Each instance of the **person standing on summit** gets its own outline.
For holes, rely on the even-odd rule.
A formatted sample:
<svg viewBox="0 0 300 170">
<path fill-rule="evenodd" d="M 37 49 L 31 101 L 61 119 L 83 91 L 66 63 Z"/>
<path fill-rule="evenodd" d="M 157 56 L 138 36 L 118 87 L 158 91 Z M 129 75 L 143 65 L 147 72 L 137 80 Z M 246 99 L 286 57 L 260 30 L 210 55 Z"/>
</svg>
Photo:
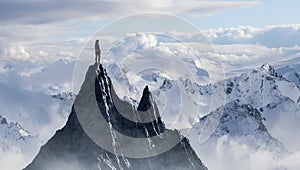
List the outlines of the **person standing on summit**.
<svg viewBox="0 0 300 170">
<path fill-rule="evenodd" d="M 96 63 L 100 63 L 101 50 L 100 49 L 99 40 L 96 40 L 95 43 L 95 61 Z"/>
</svg>

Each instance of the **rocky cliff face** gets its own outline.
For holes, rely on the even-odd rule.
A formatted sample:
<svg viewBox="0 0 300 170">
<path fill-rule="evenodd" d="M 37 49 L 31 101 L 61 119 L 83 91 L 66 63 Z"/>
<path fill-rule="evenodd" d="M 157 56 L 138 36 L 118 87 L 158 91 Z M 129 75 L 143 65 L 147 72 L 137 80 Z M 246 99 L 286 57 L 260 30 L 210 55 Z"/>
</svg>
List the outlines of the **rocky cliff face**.
<svg viewBox="0 0 300 170">
<path fill-rule="evenodd" d="M 172 131 L 165 128 L 148 87 L 144 89 L 142 98 L 136 111 L 130 104 L 119 99 L 116 95 L 110 80 L 102 66 L 93 65 L 89 67 L 85 80 L 75 101 L 71 113 L 65 126 L 60 130 L 41 148 L 39 153 L 35 158 L 32 163 L 25 168 L 27 170 L 74 169 L 133 169 L 143 170 L 158 169 L 182 170 L 185 169 L 207 169 L 192 149 L 187 139 L 183 137 L 175 130 Z M 110 130 L 102 136 L 99 136 L 104 129 L 99 129 L 98 140 L 109 143 L 114 150 L 110 152 L 99 146 L 97 141 L 93 140 L 91 136 L 82 125 L 81 115 L 94 114 L 96 119 L 103 117 Z M 132 149 L 132 152 L 149 151 L 149 157 L 127 157 L 115 152 L 123 143 L 117 134 L 128 136 L 132 139 L 145 139 L 149 142 L 145 148 L 129 148 L 133 145 L 127 140 L 128 149 Z M 179 141 L 167 151 L 162 153 L 153 154 L 153 151 L 161 146 L 167 138 L 175 139 Z M 76 108 L 76 103 L 81 103 L 85 106 L 82 110 Z M 93 105 L 92 99 L 97 107 L 96 111 L 88 108 Z M 154 140 L 151 138 L 157 136 L 159 140 Z M 163 136 L 167 131 L 170 136 Z M 104 136 L 110 135 L 109 140 Z M 79 114 L 75 112 L 82 112 Z"/>
</svg>

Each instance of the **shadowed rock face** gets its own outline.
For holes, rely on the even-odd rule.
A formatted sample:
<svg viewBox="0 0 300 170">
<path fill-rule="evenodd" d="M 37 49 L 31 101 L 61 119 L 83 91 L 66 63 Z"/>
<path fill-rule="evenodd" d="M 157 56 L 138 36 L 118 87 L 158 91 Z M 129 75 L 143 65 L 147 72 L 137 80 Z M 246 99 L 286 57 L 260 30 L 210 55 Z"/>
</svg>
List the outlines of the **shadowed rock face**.
<svg viewBox="0 0 300 170">
<path fill-rule="evenodd" d="M 187 170 L 194 169 L 201 170 L 206 168 L 191 147 L 187 139 L 183 137 L 176 131 L 174 131 L 178 138 L 183 138 L 178 144 L 169 150 L 159 155 L 145 158 L 128 158 L 116 155 L 103 149 L 92 140 L 86 133 L 79 122 L 76 112 L 73 105 L 71 113 L 65 126 L 54 135 L 45 145 L 41 147 L 40 151 L 31 164 L 24 169 L 29 170 L 48 170 L 52 169 L 59 170 L 73 170 L 114 169 L 161 170 L 159 169 L 174 170 Z M 102 66 L 92 65 L 89 68 L 79 94 L 88 89 L 89 93 L 95 93 L 97 103 L 99 110 L 99 116 L 103 116 L 107 122 L 110 122 L 114 129 L 122 134 L 137 138 L 148 138 L 170 130 L 166 129 L 158 113 L 158 110 L 147 86 L 145 88 L 139 105 L 137 110 L 133 109 L 130 104 L 120 100 L 116 95 L 110 80 Z M 136 115 L 139 121 L 136 122 L 119 113 L 129 113 L 129 116 Z M 95 89 L 89 89 L 88 83 L 94 80 Z M 149 122 L 146 120 L 153 120 Z M 98 74 L 94 71 L 97 70 Z M 108 140 L 104 138 L 102 140 Z"/>
<path fill-rule="evenodd" d="M 98 75 L 95 82 L 95 90 L 97 103 L 100 111 L 102 115 L 106 120 L 106 122 L 110 122 L 113 128 L 124 135 L 136 138 L 141 138 L 152 137 L 158 135 L 162 133 L 166 130 L 164 124 L 161 119 L 158 109 L 147 86 L 144 88 L 142 97 L 137 110 L 133 109 L 130 104 L 119 99 L 115 92 L 114 88 L 112 86 L 110 78 L 107 75 L 105 71 L 100 64 L 98 71 Z"/>
<path fill-rule="evenodd" d="M 146 111 L 150 109 L 151 107 L 150 96 L 151 94 L 149 90 L 148 86 L 146 86 L 143 91 L 143 94 L 137 109 L 139 111 Z"/>
</svg>

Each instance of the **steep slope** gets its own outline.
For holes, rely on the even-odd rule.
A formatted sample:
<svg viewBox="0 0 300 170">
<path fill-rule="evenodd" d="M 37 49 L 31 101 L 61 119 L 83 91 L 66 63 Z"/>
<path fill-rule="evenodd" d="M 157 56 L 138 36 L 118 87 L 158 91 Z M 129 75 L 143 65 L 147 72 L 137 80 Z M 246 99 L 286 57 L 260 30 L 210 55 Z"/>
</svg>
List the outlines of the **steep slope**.
<svg viewBox="0 0 300 170">
<path fill-rule="evenodd" d="M 129 103 L 121 101 L 115 94 L 114 89 L 109 78 L 101 65 L 97 69 L 97 65 L 91 65 L 87 73 L 85 80 L 77 97 L 71 113 L 64 128 L 58 131 L 41 149 L 39 153 L 30 165 L 25 170 L 64 169 L 143 169 L 179 169 L 206 169 L 191 147 L 187 139 L 179 135 L 178 131 L 171 131 L 165 128 L 163 123 L 156 111 L 157 109 L 148 88 L 145 88 L 137 111 L 133 109 Z M 83 111 L 75 105 L 82 103 L 86 106 L 83 109 L 85 115 L 91 113 L 96 114 L 98 118 L 103 116 L 107 124 L 116 130 L 107 132 L 111 138 L 103 138 L 107 134 L 102 134 L 103 136 L 98 136 L 102 142 L 108 142 L 114 148 L 120 145 L 121 139 L 114 135 L 118 132 L 134 138 L 146 138 L 149 142 L 145 148 L 137 148 L 130 151 L 134 152 L 140 152 L 137 150 L 149 150 L 149 154 L 160 144 L 152 140 L 151 136 L 160 136 L 167 131 L 174 135 L 175 139 L 182 139 L 178 144 L 166 152 L 149 157 L 139 158 L 129 158 L 109 152 L 105 150 L 95 143 L 87 133 L 82 126 L 82 120 L 80 124 L 82 113 L 79 114 L 75 112 Z M 134 122 L 120 114 L 125 111 L 127 116 L 137 115 L 142 123 Z M 95 100 L 99 109 L 95 113 L 90 107 Z M 145 121 L 154 117 L 152 122 Z M 102 126 L 100 123 L 95 126 Z M 149 146 L 153 141 L 154 145 Z M 94 71 L 97 70 L 98 76 Z M 127 146 L 130 147 L 130 142 Z M 104 129 L 97 129 L 100 131 Z"/>
</svg>

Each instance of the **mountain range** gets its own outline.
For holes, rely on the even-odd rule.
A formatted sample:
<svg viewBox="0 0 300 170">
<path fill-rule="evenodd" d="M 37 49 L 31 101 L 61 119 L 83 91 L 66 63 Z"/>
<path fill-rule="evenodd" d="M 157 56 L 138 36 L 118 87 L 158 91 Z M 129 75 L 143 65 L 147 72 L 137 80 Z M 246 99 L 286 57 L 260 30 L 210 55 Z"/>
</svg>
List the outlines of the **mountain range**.
<svg viewBox="0 0 300 170">
<path fill-rule="evenodd" d="M 299 132 L 298 123 L 300 116 L 299 98 L 300 94 L 299 89 L 299 72 L 297 65 L 285 66 L 274 68 L 268 64 L 265 64 L 260 67 L 224 80 L 214 83 L 205 85 L 199 84 L 188 79 L 182 78 L 178 80 L 173 80 L 158 72 L 142 76 L 152 84 L 156 81 L 157 87 L 149 86 L 149 88 L 159 111 L 164 108 L 161 119 L 166 129 L 179 130 L 191 147 L 190 151 L 196 161 L 199 156 L 208 168 L 221 168 L 214 166 L 217 160 L 225 162 L 226 159 L 220 160 L 220 151 L 215 151 L 221 147 L 223 152 L 229 150 L 231 153 L 223 153 L 223 156 L 232 154 L 234 148 L 246 149 L 245 153 L 252 153 L 248 156 L 242 156 L 250 160 L 252 154 L 265 151 L 271 154 L 272 159 L 279 160 L 286 155 L 291 154 L 299 150 L 299 140 L 296 136 Z M 1 155 L 6 155 L 7 159 L 13 153 L 22 157 L 27 157 L 25 162 L 30 162 L 36 153 L 42 143 L 38 136 L 32 136 L 17 123 L 9 123 L 5 118 L 1 117 L 1 140 L 3 137 Z M 88 138 L 81 127 L 76 127 L 79 123 L 73 109 L 65 126 L 65 127 L 57 132 L 40 151 L 40 154 L 50 150 L 57 151 L 52 146 L 44 152 L 43 148 L 66 135 L 68 137 L 62 141 L 76 141 L 91 144 L 93 149 L 98 148 Z M 165 105 L 164 100 L 160 101 L 162 94 L 168 94 L 168 97 L 176 95 L 178 85 L 182 87 L 188 95 L 187 101 L 194 107 L 199 108 L 200 113 L 194 112 L 189 105 L 183 108 L 184 112 L 177 115 L 171 114 L 176 108 L 172 110 L 161 106 Z M 135 85 L 126 80 L 126 74 L 122 73 L 119 81 L 123 81 L 132 94 L 126 98 L 120 98 L 120 101 L 124 100 L 130 103 L 133 108 L 138 109 L 140 103 L 138 99 L 142 94 Z M 117 168 L 116 160 L 112 158 L 110 154 L 95 154 L 96 159 L 93 163 L 94 167 L 100 166 L 107 167 L 111 166 Z M 52 94 L 53 99 L 67 102 L 72 101 L 74 94 L 67 92 Z M 214 102 L 213 106 L 205 106 L 201 104 L 211 100 L 217 96 L 222 99 L 218 102 Z M 172 125 L 174 117 L 185 122 L 183 126 Z M 80 134 L 85 137 L 83 139 L 73 134 L 73 128 Z M 201 139 L 204 132 L 209 132 L 206 140 Z M 35 154 L 26 154 L 31 152 L 27 148 L 33 148 Z M 62 165 L 68 168 L 74 168 L 72 164 Z M 242 168 L 233 164 L 229 165 L 235 169 Z M 126 158 L 121 165 L 126 167 Z M 29 168 L 34 166 L 36 161 L 33 161 Z M 108 77 L 110 72 L 111 66 L 108 66 Z M 66 153 L 74 149 L 73 145 Z M 34 159 L 40 161 L 40 155 Z M 73 165 L 78 168 L 83 165 Z M 73 163 L 76 159 L 68 160 Z M 0 161 L 5 162 L 3 156 Z M 208 125 L 211 120 L 211 129 Z M 114 92 L 119 96 L 118 91 Z M 100 153 L 105 153 L 102 149 Z M 77 144 L 75 148 L 81 145 Z M 197 99 L 201 99 L 200 103 Z"/>
</svg>

